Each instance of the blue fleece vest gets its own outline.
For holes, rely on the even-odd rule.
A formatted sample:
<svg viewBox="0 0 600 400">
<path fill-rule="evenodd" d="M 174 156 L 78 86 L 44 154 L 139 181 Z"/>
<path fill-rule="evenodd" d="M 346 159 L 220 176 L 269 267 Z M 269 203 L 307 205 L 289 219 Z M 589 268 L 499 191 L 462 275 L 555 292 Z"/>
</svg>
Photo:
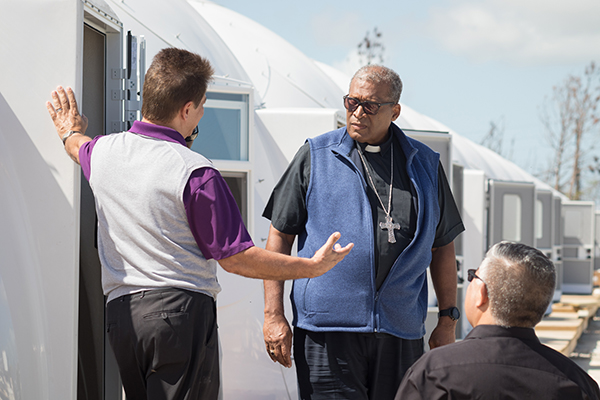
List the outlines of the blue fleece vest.
<svg viewBox="0 0 600 400">
<path fill-rule="evenodd" d="M 425 334 L 424 322 L 427 314 L 427 287 L 426 270 L 431 260 L 431 251 L 440 214 L 438 200 L 438 174 L 439 155 L 425 145 L 406 136 L 396 125 L 392 124 L 392 130 L 397 137 L 407 160 L 406 168 L 417 197 L 417 224 L 414 238 L 397 259 L 380 289 L 376 291 L 374 260 L 375 256 L 372 211 L 367 195 L 367 184 L 360 171 L 348 156 L 355 145 L 344 127 L 309 140 L 311 155 L 311 174 L 306 196 L 308 216 L 304 231 L 298 237 L 298 254 L 303 257 L 311 257 L 334 231 L 340 231 L 342 244 L 353 242 L 355 247 L 346 258 L 330 271 L 320 277 L 295 280 L 291 294 L 295 326 L 312 331 L 381 332 L 407 339 L 419 339 Z"/>
</svg>

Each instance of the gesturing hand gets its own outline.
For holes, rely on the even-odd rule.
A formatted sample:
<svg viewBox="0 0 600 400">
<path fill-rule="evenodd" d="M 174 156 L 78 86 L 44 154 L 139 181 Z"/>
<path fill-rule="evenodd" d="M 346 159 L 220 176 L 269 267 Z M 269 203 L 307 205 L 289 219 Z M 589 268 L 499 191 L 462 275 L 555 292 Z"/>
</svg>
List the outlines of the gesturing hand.
<svg viewBox="0 0 600 400">
<path fill-rule="evenodd" d="M 354 244 L 350 243 L 343 247 L 337 242 L 341 236 L 340 232 L 335 232 L 330 236 L 325 244 L 318 250 L 315 253 L 311 260 L 320 265 L 320 268 L 316 270 L 317 274 L 314 276 L 318 276 L 328 271 L 332 268 L 346 256 L 354 246 Z"/>
</svg>

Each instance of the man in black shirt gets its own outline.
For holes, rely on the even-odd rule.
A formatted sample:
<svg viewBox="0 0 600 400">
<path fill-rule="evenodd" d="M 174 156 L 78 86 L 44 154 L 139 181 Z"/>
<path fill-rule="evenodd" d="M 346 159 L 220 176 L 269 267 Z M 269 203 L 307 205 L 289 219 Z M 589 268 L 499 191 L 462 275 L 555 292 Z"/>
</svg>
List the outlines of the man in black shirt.
<svg viewBox="0 0 600 400">
<path fill-rule="evenodd" d="M 263 216 L 272 221 L 266 249 L 288 255 L 298 235 L 298 255 L 305 258 L 314 251 L 314 243 L 332 228 L 354 243 L 353 256 L 335 272 L 320 279 L 296 280 L 293 287 L 294 335 L 293 349 L 301 399 L 393 399 L 405 371 L 423 352 L 424 323 L 427 312 L 427 269 L 429 265 L 441 314 L 436 329 L 431 333 L 430 347 L 453 343 L 457 316 L 456 299 L 456 266 L 453 240 L 464 228 L 439 160 L 439 155 L 423 144 L 406 136 L 394 123 L 401 111 L 399 100 L 403 84 L 397 74 L 388 68 L 370 65 L 360 69 L 351 81 L 348 95 L 344 97 L 347 126 L 311 139 L 300 150 L 274 189 Z M 283 311 L 283 281 L 265 281 L 265 322 L 263 328 L 266 348 L 272 360 L 291 368 L 292 333 Z"/>
<path fill-rule="evenodd" d="M 464 304 L 466 316 L 474 328 L 462 342 L 431 350 L 418 360 L 406 374 L 396 396 L 396 400 L 487 399 L 533 399 L 555 400 L 600 399 L 598 384 L 574 362 L 560 353 L 542 344 L 535 334 L 534 327 L 542 318 L 553 296 L 556 276 L 554 265 L 545 255 L 538 250 L 522 244 L 502 242 L 492 246 L 478 270 L 469 270 L 469 283 Z"/>
</svg>

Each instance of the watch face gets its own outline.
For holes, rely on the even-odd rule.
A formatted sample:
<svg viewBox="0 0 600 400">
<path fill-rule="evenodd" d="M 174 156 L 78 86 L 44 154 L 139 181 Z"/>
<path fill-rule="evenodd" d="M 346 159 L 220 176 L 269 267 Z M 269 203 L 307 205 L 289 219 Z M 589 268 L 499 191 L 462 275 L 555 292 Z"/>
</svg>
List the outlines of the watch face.
<svg viewBox="0 0 600 400">
<path fill-rule="evenodd" d="M 460 313 L 458 309 L 459 308 L 453 307 L 450 312 L 451 314 L 451 318 L 454 320 L 456 320 L 460 318 Z"/>
<path fill-rule="evenodd" d="M 440 311 L 440 316 L 447 316 L 451 318 L 453 320 L 458 320 L 460 317 L 460 312 L 458 308 L 457 307 L 453 307 L 448 309 Z"/>
</svg>

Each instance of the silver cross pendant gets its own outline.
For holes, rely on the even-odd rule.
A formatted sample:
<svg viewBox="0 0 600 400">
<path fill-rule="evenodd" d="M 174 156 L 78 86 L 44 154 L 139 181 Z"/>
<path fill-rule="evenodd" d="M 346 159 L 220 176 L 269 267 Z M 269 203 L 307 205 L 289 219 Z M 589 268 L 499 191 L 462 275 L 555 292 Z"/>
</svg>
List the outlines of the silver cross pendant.
<svg viewBox="0 0 600 400">
<path fill-rule="evenodd" d="M 379 225 L 381 229 L 387 229 L 388 231 L 388 242 L 391 243 L 396 243 L 395 235 L 394 233 L 394 229 L 398 230 L 402 227 L 397 223 L 393 223 L 391 216 L 387 215 L 386 216 L 386 222 L 380 222 Z"/>
</svg>

